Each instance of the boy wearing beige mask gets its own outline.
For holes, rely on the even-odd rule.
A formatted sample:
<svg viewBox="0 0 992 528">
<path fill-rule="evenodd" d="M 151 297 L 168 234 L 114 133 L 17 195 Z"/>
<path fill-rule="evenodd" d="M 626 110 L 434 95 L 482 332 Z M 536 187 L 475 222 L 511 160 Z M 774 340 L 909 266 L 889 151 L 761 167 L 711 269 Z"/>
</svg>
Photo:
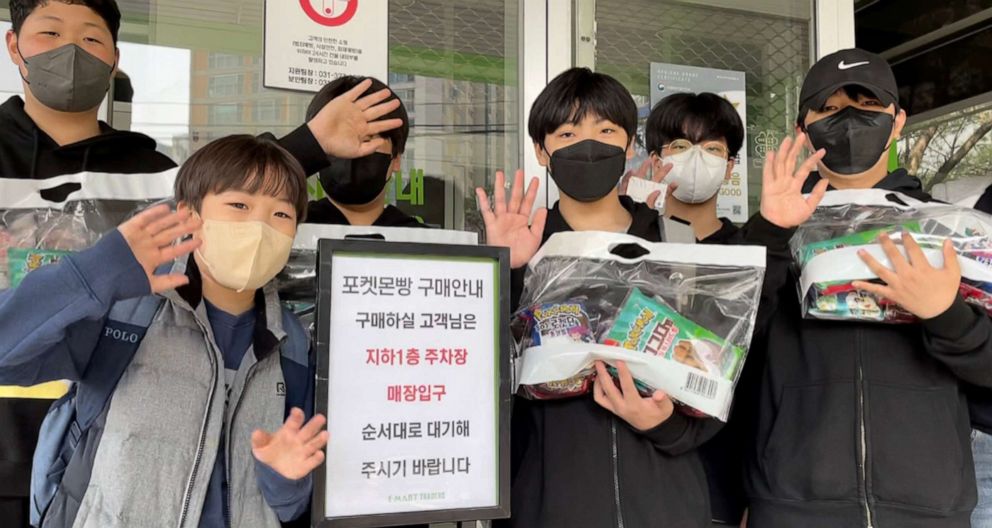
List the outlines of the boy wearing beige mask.
<svg viewBox="0 0 992 528">
<path fill-rule="evenodd" d="M 180 169 L 176 182 L 177 211 L 162 205 L 145 210 L 103 237 L 95 246 L 30 274 L 18 288 L 0 293 L 0 384 L 31 384 L 54 379 L 74 379 L 76 414 L 71 446 L 63 438 L 42 434 L 37 453 L 49 452 L 47 444 L 60 442 L 60 460 L 34 469 L 34 480 L 52 479 L 52 494 L 40 506 L 43 526 L 258 526 L 275 528 L 302 515 L 310 503 L 311 471 L 322 463 L 327 436 L 324 416 L 311 417 L 314 375 L 307 334 L 293 315 L 282 309 L 271 280 L 284 265 L 307 204 L 305 176 L 299 163 L 275 143 L 247 136 L 231 136 L 205 146 Z M 133 314 L 149 313 L 142 324 Z"/>
</svg>

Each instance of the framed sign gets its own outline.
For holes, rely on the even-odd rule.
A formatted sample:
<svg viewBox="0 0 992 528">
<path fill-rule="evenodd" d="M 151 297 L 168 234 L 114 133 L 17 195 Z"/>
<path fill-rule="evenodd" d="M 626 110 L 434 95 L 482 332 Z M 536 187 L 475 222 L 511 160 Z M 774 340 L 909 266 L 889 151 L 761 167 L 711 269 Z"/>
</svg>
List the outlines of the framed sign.
<svg viewBox="0 0 992 528">
<path fill-rule="evenodd" d="M 478 246 L 321 239 L 318 244 L 317 353 L 316 410 L 328 416 L 329 441 L 324 465 L 315 474 L 313 517 L 315 527 L 356 528 L 505 518 L 509 516 L 509 432 L 510 402 L 509 257 L 507 249 Z"/>
</svg>

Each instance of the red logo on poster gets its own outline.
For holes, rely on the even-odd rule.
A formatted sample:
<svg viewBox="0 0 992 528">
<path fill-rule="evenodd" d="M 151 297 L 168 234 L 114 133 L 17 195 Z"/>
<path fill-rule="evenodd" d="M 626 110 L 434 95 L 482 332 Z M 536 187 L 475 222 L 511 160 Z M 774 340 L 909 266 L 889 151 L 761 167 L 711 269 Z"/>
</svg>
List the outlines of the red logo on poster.
<svg viewBox="0 0 992 528">
<path fill-rule="evenodd" d="M 358 7 L 358 0 L 300 0 L 301 6 L 306 14 L 313 20 L 319 24 L 332 27 L 343 25 L 352 19 L 356 12 Z M 343 4 L 343 8 L 339 7 Z"/>
</svg>

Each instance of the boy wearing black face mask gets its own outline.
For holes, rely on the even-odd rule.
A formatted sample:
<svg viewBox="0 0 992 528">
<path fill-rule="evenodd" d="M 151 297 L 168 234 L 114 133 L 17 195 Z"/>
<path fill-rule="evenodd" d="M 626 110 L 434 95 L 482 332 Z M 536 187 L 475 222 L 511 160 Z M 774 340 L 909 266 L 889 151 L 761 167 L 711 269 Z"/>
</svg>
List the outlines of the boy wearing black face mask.
<svg viewBox="0 0 992 528">
<path fill-rule="evenodd" d="M 796 178 L 787 181 L 767 171 L 789 165 L 776 156 L 767 158 L 760 213 L 744 228 L 746 241 L 768 246 L 768 269 L 754 338 L 767 346 L 753 347 L 748 360 L 761 366 L 760 390 L 753 396 L 757 414 L 746 469 L 751 525 L 771 528 L 859 526 L 936 528 L 968 527 L 976 499 L 975 474 L 971 456 L 969 414 L 963 384 L 992 387 L 992 323 L 984 310 L 964 303 L 959 294 L 960 273 L 953 247 L 945 243 L 943 267 L 931 266 L 911 237 L 904 237 L 904 253 L 886 236 L 879 237 L 889 261 L 883 265 L 864 252 L 859 255 L 886 284 L 854 282 L 855 287 L 886 297 L 920 318 L 920 324 L 904 325 L 802 319 L 788 243 L 796 227 L 808 219 L 825 189 L 886 189 L 930 199 L 904 171 L 887 172 L 888 148 L 901 130 L 906 114 L 898 109 L 896 82 L 883 58 L 854 48 L 826 56 L 810 69 L 800 97 L 799 136 L 793 149 L 808 138 L 820 158 L 819 172 L 810 176 L 803 189 Z M 801 192 L 812 189 L 812 197 L 804 203 Z"/>
<path fill-rule="evenodd" d="M 319 224 L 395 227 L 428 227 L 415 218 L 404 213 L 392 205 L 386 205 L 386 186 L 391 181 L 390 176 L 400 170 L 401 160 L 409 133 L 409 118 L 404 106 L 395 93 L 390 91 L 387 101 L 399 101 L 399 107 L 382 117 L 402 120 L 402 126 L 383 132 L 380 137 L 384 141 L 374 153 L 355 159 L 330 159 L 330 165 L 319 172 L 319 181 L 326 194 L 326 199 L 310 202 L 308 210 L 308 222 Z M 388 86 L 377 79 L 352 76 L 344 76 L 326 85 L 312 100 L 307 113 L 308 119 L 317 114 L 327 102 L 352 89 L 367 78 L 371 81 L 368 93 L 388 90 Z"/>
<path fill-rule="evenodd" d="M 716 420 L 691 418 L 673 411 L 672 401 L 660 391 L 644 399 L 635 390 L 626 392 L 615 386 L 600 362 L 593 396 L 553 401 L 530 401 L 518 398 L 514 400 L 512 460 L 512 518 L 503 525 L 518 528 L 547 528 L 621 526 L 689 528 L 709 526 L 710 516 L 705 477 L 695 449 L 713 435 L 720 425 Z M 614 78 L 582 68 L 573 68 L 553 79 L 535 101 L 528 126 L 539 162 L 548 168 L 562 195 L 550 212 L 539 208 L 531 224 L 528 220 L 538 192 L 535 179 L 524 193 L 522 171 L 516 174 L 508 203 L 505 198 L 503 173 L 496 173 L 493 210 L 484 189 L 476 189 L 490 245 L 510 246 L 516 304 L 520 292 L 525 264 L 553 233 L 574 230 L 598 230 L 632 234 L 654 243 L 663 240 L 663 229 L 657 212 L 618 193 L 617 184 L 623 173 L 626 160 L 633 156 L 632 143 L 636 127 L 636 108 L 629 92 Z M 617 365 L 622 386 L 633 386 L 630 371 L 622 362 Z"/>
</svg>

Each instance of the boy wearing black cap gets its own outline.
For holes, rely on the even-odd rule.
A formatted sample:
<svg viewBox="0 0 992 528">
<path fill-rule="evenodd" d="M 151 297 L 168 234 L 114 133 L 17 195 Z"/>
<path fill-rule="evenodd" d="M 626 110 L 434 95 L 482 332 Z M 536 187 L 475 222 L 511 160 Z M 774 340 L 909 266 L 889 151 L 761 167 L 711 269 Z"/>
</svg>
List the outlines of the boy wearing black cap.
<svg viewBox="0 0 992 528">
<path fill-rule="evenodd" d="M 960 276 L 952 246 L 944 245 L 945 266 L 932 267 L 909 236 L 905 240 L 903 254 L 887 236 L 879 239 L 890 261 L 883 265 L 866 254 L 860 255 L 886 285 L 855 282 L 856 287 L 887 297 L 921 319 L 917 325 L 892 325 L 802 319 L 788 244 L 796 226 L 808 219 L 813 210 L 784 207 L 797 199 L 798 187 L 777 196 L 766 175 L 761 211 L 745 228 L 745 239 L 768 247 L 768 268 L 755 339 L 767 345 L 748 358 L 762 370 L 759 392 L 753 396 L 757 412 L 746 471 L 746 485 L 750 502 L 750 525 L 761 527 L 968 527 L 976 499 L 975 475 L 969 443 L 969 411 L 962 384 L 992 387 L 992 322 L 983 310 L 965 304 L 958 292 Z M 887 172 L 888 147 L 902 129 L 906 114 L 898 108 L 896 83 L 883 58 L 854 48 L 828 55 L 811 68 L 801 92 L 798 142 L 806 141 L 823 154 L 818 173 L 811 174 L 803 190 L 818 195 L 825 189 L 887 189 L 929 200 L 918 182 L 903 170 Z"/>
</svg>

